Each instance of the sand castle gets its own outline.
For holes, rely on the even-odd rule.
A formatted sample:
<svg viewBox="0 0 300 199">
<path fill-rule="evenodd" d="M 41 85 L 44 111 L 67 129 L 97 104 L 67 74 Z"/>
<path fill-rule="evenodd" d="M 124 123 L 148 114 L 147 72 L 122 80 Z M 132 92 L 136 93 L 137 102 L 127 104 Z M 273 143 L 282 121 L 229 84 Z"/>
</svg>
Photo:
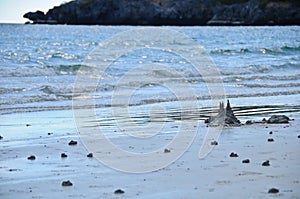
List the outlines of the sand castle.
<svg viewBox="0 0 300 199">
<path fill-rule="evenodd" d="M 220 103 L 218 113 L 216 116 L 212 116 L 205 120 L 205 123 L 207 123 L 212 126 L 224 125 L 229 126 L 240 126 L 241 124 L 241 123 L 236 117 L 233 112 L 231 107 L 230 104 L 229 100 L 227 100 L 227 105 L 225 110 L 224 105 L 224 103 L 222 102 Z"/>
</svg>

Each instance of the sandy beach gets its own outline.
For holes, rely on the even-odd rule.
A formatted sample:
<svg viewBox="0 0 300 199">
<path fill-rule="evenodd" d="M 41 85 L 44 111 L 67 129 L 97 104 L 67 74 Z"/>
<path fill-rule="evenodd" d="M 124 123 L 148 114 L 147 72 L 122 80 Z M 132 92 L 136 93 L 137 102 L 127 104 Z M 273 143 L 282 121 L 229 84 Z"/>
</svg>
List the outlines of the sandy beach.
<svg viewBox="0 0 300 199">
<path fill-rule="evenodd" d="M 50 198 L 111 199 L 128 198 L 147 199 L 252 198 L 288 198 L 295 199 L 300 198 L 300 156 L 299 152 L 300 138 L 300 53 L 299 26 L 237 26 L 233 27 L 213 26 L 136 27 L 132 26 L 87 26 L 2 24 L 0 58 L 0 199 Z M 219 121 L 235 125 L 210 134 L 214 138 L 205 143 L 207 132 L 219 125 Z M 285 124 L 267 124 L 268 119 L 274 115 L 285 115 L 291 119 Z M 244 125 L 248 120 L 259 121 L 249 125 Z M 212 146 L 213 150 L 206 156 L 204 152 Z M 226 105 L 230 99 L 231 109 Z M 103 132 L 98 134 L 98 127 Z"/>
<path fill-rule="evenodd" d="M 0 135 L 4 138 L 0 139 L 0 197 L 5 199 L 14 198 L 160 198 L 273 198 L 300 198 L 300 157 L 299 153 L 300 137 L 300 116 L 298 112 L 285 114 L 294 119 L 288 124 L 256 124 L 237 127 L 224 128 L 217 145 L 205 159 L 200 160 L 197 156 L 207 127 L 202 120 L 194 121 L 199 123 L 198 133 L 192 145 L 184 155 L 170 165 L 157 171 L 143 174 L 132 174 L 120 172 L 105 166 L 95 158 L 87 157 L 88 152 L 81 141 L 74 124 L 71 111 L 50 111 L 48 112 L 35 112 L 31 113 L 2 115 Z M 131 147 L 125 136 L 111 137 L 112 142 L 118 143 L 125 147 Z M 62 186 L 62 182 L 69 180 L 73 186 Z M 267 193 L 272 188 L 278 189 L 279 193 Z M 156 148 L 155 143 L 145 147 L 151 150 Z M 168 136 L 158 136 L 158 139 L 169 140 Z M 270 166 L 262 166 L 263 162 L 269 160 Z M 77 141 L 77 145 L 68 145 L 71 140 Z M 35 160 L 27 160 L 30 155 L 35 155 Z M 239 157 L 230 157 L 230 153 L 236 153 Z M 249 159 L 250 163 L 243 163 L 244 159 Z M 119 189 L 125 193 L 113 193 Z M 61 153 L 65 153 L 67 157 L 61 158 Z M 136 148 L 141 147 L 137 141 Z"/>
</svg>

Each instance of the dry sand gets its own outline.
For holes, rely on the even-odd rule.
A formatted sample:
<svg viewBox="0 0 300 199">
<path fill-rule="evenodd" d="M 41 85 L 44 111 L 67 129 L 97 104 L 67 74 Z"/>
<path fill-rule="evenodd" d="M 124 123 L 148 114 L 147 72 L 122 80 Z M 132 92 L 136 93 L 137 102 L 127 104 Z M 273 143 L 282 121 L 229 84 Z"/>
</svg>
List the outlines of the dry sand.
<svg viewBox="0 0 300 199">
<path fill-rule="evenodd" d="M 1 120 L 0 135 L 4 137 L 0 141 L 0 198 L 6 199 L 13 198 L 167 198 L 276 198 L 300 198 L 300 155 L 299 151 L 300 141 L 300 119 L 299 115 L 291 115 L 295 120 L 287 124 L 257 124 L 233 128 L 225 128 L 222 133 L 213 151 L 203 160 L 198 159 L 198 154 L 206 127 L 201 120 L 198 135 L 191 147 L 180 159 L 163 169 L 145 174 L 130 174 L 117 171 L 105 166 L 95 159 L 87 157 L 88 152 L 84 147 L 79 138 L 70 112 L 62 111 L 54 111 L 52 112 L 30 113 L 14 115 L 3 115 Z M 115 143 L 121 143 L 125 147 L 127 142 L 125 137 L 111 138 Z M 270 188 L 278 188 L 280 193 L 267 193 Z M 62 186 L 62 181 L 71 181 L 73 186 Z M 76 140 L 79 144 L 71 146 L 67 144 L 72 140 Z M 266 159 L 270 161 L 270 166 L 261 166 Z M 26 158 L 33 154 L 37 159 L 31 161 Z M 118 194 L 113 193 L 119 188 L 125 192 Z M 237 153 L 239 157 L 229 157 L 232 152 Z M 61 159 L 61 153 L 65 153 L 67 157 Z M 250 159 L 250 163 L 241 163 L 246 159 Z M 146 147 L 150 149 L 155 148 L 155 144 Z M 274 142 L 268 142 L 268 138 L 273 138 Z M 165 139 L 161 135 L 158 139 Z"/>
</svg>

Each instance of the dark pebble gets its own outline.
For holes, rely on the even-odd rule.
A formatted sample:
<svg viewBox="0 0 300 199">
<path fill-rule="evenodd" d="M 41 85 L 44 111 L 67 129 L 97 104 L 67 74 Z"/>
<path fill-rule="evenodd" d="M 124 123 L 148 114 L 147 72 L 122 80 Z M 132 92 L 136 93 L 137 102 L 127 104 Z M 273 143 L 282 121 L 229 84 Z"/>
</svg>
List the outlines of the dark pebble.
<svg viewBox="0 0 300 199">
<path fill-rule="evenodd" d="M 65 153 L 61 153 L 61 158 L 65 158 L 68 157 Z"/>
<path fill-rule="evenodd" d="M 249 121 L 245 121 L 247 122 L 244 124 L 249 125 L 253 124 L 253 121 L 251 120 L 247 120 Z"/>
<path fill-rule="evenodd" d="M 268 128 L 268 126 L 264 127 L 267 128 Z"/>
<path fill-rule="evenodd" d="M 32 126 L 30 124 L 26 124 L 26 127 Z"/>
<path fill-rule="evenodd" d="M 170 153 L 172 151 L 169 149 L 165 148 L 164 151 L 164 153 Z"/>
<path fill-rule="evenodd" d="M 270 164 L 269 160 L 267 160 L 261 164 L 263 165 L 261 166 L 270 166 Z"/>
<path fill-rule="evenodd" d="M 71 140 L 69 143 L 69 145 L 77 145 L 77 141 L 75 141 Z"/>
<path fill-rule="evenodd" d="M 279 193 L 279 189 L 275 188 L 270 188 L 272 189 L 269 189 L 268 193 L 273 194 Z"/>
<path fill-rule="evenodd" d="M 271 130 L 269 133 L 270 135 L 274 133 L 272 132 Z"/>
<path fill-rule="evenodd" d="M 242 160 L 242 163 L 250 163 L 250 160 L 249 159 L 246 159 Z"/>
<path fill-rule="evenodd" d="M 124 194 L 126 192 L 120 189 L 118 189 L 114 191 L 114 194 Z"/>
<path fill-rule="evenodd" d="M 274 142 L 274 139 L 272 138 L 270 138 L 266 141 L 270 142 Z"/>
<path fill-rule="evenodd" d="M 0 140 L 4 139 L 2 138 L 4 137 L 0 136 Z"/>
<path fill-rule="evenodd" d="M 233 152 L 228 156 L 233 157 L 238 157 L 238 154 Z"/>
<path fill-rule="evenodd" d="M 33 155 L 30 156 L 26 159 L 31 160 L 35 160 L 37 158 Z"/>
<path fill-rule="evenodd" d="M 87 156 L 87 157 L 92 158 L 93 157 L 93 153 L 89 153 Z"/>
<path fill-rule="evenodd" d="M 52 135 L 54 133 L 48 133 L 48 135 Z"/>
<path fill-rule="evenodd" d="M 211 145 L 218 145 L 218 142 L 217 141 L 213 141 L 212 140 Z"/>
<path fill-rule="evenodd" d="M 298 138 L 300 138 L 300 135 L 298 135 Z"/>
<path fill-rule="evenodd" d="M 69 181 L 64 181 L 62 182 L 62 186 L 72 186 L 73 185 L 71 181 L 67 180 Z"/>
</svg>

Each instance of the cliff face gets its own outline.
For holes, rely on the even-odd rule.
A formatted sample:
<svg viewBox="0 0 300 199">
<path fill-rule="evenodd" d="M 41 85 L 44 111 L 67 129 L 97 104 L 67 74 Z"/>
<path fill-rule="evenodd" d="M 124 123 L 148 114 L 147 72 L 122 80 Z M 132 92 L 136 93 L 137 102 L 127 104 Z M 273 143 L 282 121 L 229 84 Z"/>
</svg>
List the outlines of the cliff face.
<svg viewBox="0 0 300 199">
<path fill-rule="evenodd" d="M 103 25 L 300 25 L 300 8 L 292 0 L 278 1 L 280 0 L 248 0 L 250 1 L 242 0 L 129 0 L 76 0 L 50 9 L 46 14 L 40 11 L 27 13 L 23 16 L 34 23 L 57 24 L 79 24 L 92 25 L 96 24 Z"/>
</svg>

